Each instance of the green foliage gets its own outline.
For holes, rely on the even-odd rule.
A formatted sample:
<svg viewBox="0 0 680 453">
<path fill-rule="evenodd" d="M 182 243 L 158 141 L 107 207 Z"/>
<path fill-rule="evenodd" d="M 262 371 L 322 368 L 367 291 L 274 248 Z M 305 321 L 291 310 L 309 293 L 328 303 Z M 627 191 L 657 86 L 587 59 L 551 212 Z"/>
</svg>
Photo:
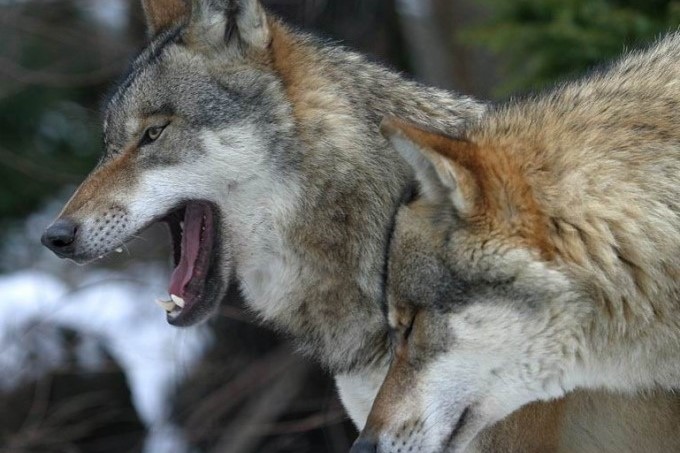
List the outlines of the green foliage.
<svg viewBox="0 0 680 453">
<path fill-rule="evenodd" d="M 506 65 L 506 74 L 496 94 L 505 95 L 514 91 L 540 88 L 559 78 L 572 76 L 620 54 L 624 49 L 636 47 L 648 43 L 666 31 L 676 29 L 680 23 L 680 1 L 666 0 L 482 0 L 489 7 L 490 17 L 486 23 L 465 30 L 460 37 L 467 43 L 480 44 L 500 56 Z"/>
</svg>

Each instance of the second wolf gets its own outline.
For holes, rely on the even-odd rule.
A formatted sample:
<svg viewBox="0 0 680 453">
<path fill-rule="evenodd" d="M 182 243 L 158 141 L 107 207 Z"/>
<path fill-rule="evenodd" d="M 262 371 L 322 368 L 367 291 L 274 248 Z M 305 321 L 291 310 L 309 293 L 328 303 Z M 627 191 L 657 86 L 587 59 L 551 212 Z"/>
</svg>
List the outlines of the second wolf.
<svg viewBox="0 0 680 453">
<path fill-rule="evenodd" d="M 633 393 L 656 388 L 675 389 L 680 385 L 680 34 L 675 32 L 645 51 L 633 52 L 607 68 L 543 94 L 492 108 L 462 133 L 447 136 L 398 121 L 386 122 L 383 129 L 416 172 L 421 183 L 420 196 L 398 213 L 391 249 L 388 280 L 389 320 L 397 338 L 396 357 L 375 403 L 364 436 L 377 443 L 379 452 L 391 452 L 395 436 L 409 445 L 424 445 L 421 451 L 461 450 L 484 428 L 531 401 L 560 397 L 574 389 L 604 389 Z"/>
</svg>

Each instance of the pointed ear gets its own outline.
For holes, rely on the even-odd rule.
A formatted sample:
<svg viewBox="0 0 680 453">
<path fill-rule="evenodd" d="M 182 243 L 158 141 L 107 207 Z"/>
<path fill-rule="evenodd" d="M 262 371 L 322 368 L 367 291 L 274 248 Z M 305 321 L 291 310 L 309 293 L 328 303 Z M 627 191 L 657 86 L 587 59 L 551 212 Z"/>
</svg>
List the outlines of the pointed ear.
<svg viewBox="0 0 680 453">
<path fill-rule="evenodd" d="M 162 32 L 179 25 L 188 20 L 190 13 L 190 6 L 187 0 L 142 0 L 142 4 L 146 19 L 148 35 L 152 37 Z"/>
<path fill-rule="evenodd" d="M 193 44 L 213 50 L 219 50 L 227 47 L 241 53 L 250 49 L 263 50 L 269 45 L 271 36 L 265 11 L 258 0 L 191 0 L 192 6 L 192 13 L 189 35 Z"/>
<path fill-rule="evenodd" d="M 479 187 L 473 171 L 474 165 L 469 165 L 475 154 L 475 145 L 463 139 L 449 137 L 417 127 L 401 120 L 387 117 L 381 124 L 381 132 L 406 161 L 410 164 L 421 187 L 422 196 L 432 202 L 440 202 L 447 201 L 452 202 L 457 211 L 463 215 L 471 213 L 478 201 Z"/>
</svg>

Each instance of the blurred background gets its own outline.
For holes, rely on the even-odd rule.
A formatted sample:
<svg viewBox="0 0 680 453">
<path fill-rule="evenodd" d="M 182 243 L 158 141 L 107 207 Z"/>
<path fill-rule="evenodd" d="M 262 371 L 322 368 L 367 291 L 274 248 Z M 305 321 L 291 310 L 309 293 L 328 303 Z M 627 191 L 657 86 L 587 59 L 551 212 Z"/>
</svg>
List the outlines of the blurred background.
<svg viewBox="0 0 680 453">
<path fill-rule="evenodd" d="M 39 245 L 40 234 L 100 155 L 101 145 L 99 107 L 112 81 L 144 43 L 145 34 L 140 0 L 0 0 L 0 341 L 0 452 L 235 452 L 347 452 L 356 434 L 337 400 L 333 382 L 313 364 L 295 354 L 285 340 L 262 328 L 244 308 L 238 294 L 228 295 L 217 319 L 198 328 L 179 330 L 168 326 L 153 300 L 165 294 L 170 267 L 166 232 L 152 229 L 118 255 L 84 268 L 59 260 Z M 364 52 L 372 58 L 429 84 L 495 101 L 575 75 L 630 48 L 641 45 L 680 25 L 680 0 L 265 0 L 266 7 L 295 25 Z"/>
</svg>

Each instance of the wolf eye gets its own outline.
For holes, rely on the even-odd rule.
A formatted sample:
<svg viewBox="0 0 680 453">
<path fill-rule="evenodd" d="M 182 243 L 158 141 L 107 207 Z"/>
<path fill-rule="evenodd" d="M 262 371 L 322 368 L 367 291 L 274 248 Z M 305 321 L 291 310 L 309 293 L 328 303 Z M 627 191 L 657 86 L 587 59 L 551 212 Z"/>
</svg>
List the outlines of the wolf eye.
<svg viewBox="0 0 680 453">
<path fill-rule="evenodd" d="M 159 138 L 166 127 L 166 125 L 162 126 L 157 126 L 149 127 L 145 132 L 140 145 L 141 146 L 151 143 L 155 141 Z"/>
</svg>

